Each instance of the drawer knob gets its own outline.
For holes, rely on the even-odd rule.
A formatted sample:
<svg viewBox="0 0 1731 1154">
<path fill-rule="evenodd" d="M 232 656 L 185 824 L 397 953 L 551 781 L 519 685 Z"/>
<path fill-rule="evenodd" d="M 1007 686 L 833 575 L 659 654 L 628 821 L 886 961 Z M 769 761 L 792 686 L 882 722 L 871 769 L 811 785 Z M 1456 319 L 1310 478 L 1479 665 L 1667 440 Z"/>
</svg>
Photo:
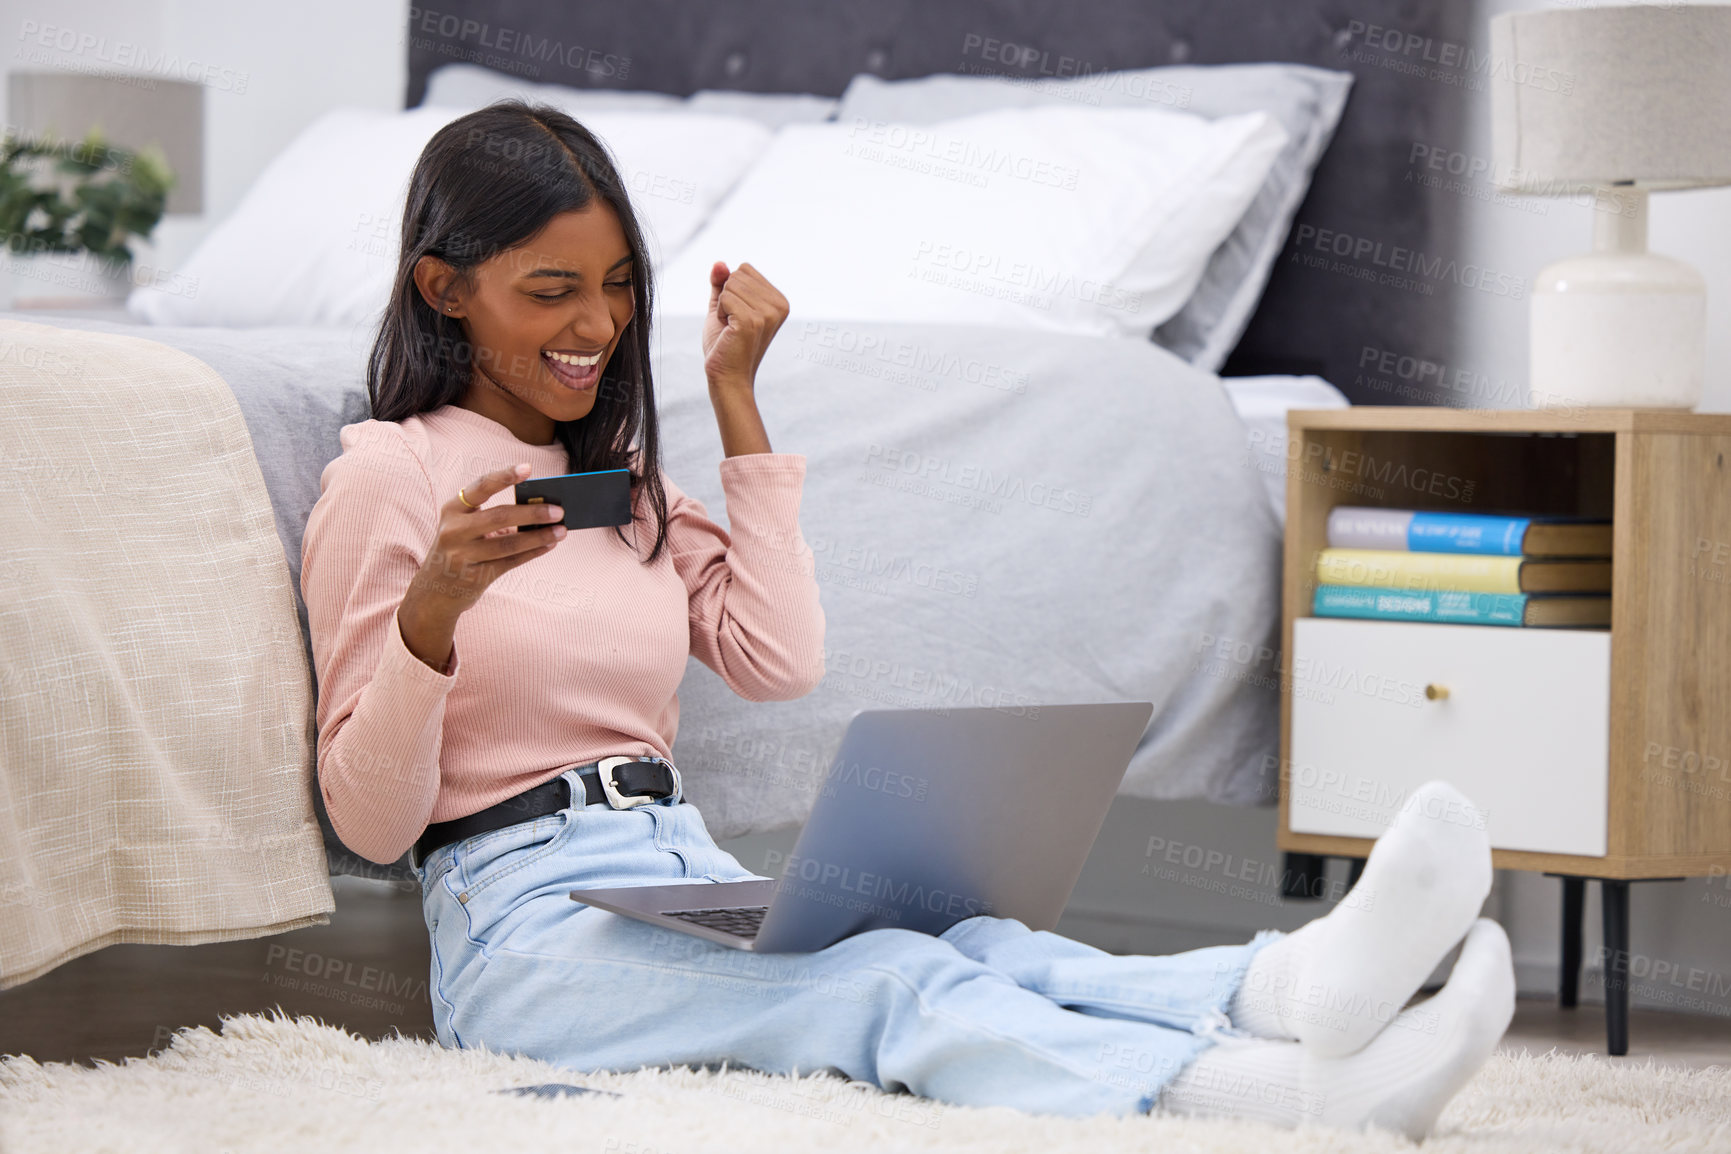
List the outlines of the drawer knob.
<svg viewBox="0 0 1731 1154">
<path fill-rule="evenodd" d="M 1445 686 L 1434 683 L 1430 683 L 1425 686 L 1425 695 L 1428 700 L 1436 701 L 1447 699 L 1450 695 L 1449 689 Z"/>
</svg>

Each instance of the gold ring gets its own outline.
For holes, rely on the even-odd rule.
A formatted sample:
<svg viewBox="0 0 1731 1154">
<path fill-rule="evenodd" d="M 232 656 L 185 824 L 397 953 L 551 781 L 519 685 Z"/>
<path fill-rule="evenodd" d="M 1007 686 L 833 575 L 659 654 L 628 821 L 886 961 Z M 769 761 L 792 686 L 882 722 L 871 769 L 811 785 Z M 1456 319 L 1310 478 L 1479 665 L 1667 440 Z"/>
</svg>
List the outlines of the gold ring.
<svg viewBox="0 0 1731 1154">
<path fill-rule="evenodd" d="M 478 510 L 480 506 L 475 506 L 469 503 L 464 495 L 464 491 L 465 487 L 459 489 L 459 501 L 472 510 Z"/>
</svg>

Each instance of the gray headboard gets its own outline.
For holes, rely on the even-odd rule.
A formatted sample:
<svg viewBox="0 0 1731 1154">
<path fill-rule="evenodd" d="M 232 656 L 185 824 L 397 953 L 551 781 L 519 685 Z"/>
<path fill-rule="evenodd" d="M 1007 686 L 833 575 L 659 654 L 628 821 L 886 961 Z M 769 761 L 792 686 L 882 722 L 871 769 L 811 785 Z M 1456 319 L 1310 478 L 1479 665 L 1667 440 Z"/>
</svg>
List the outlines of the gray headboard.
<svg viewBox="0 0 1731 1154">
<path fill-rule="evenodd" d="M 411 9 L 406 107 L 421 102 L 429 73 L 441 64 L 463 59 L 532 81 L 580 88 L 658 91 L 683 96 L 704 88 L 839 95 L 854 74 L 864 71 L 889 79 L 980 70 L 979 54 L 967 52 L 982 36 L 1035 49 L 1025 70 L 993 65 L 1007 75 L 1050 75 L 1066 56 L 1086 71 L 1192 64 L 1286 61 L 1352 72 L 1356 79 L 1340 128 L 1322 161 L 1258 309 L 1223 373 L 1318 373 L 1359 403 L 1438 403 L 1430 394 L 1400 397 L 1354 384 L 1368 348 L 1445 363 L 1457 294 L 1470 290 L 1443 276 L 1399 278 L 1393 285 L 1362 277 L 1456 252 L 1460 197 L 1413 165 L 1414 153 L 1460 140 L 1469 92 L 1484 79 L 1464 64 L 1475 6 L 1455 0 L 1181 0 L 654 0 L 445 0 L 438 9 Z M 1344 262 L 1329 249 L 1347 244 Z"/>
</svg>

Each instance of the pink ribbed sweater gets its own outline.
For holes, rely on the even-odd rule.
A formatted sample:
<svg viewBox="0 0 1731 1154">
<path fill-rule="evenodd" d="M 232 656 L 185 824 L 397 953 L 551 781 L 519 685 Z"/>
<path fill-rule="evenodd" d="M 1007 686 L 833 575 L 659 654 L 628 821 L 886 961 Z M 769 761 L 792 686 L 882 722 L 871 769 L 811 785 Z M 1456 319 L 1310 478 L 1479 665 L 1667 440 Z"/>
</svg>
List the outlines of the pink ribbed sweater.
<svg viewBox="0 0 1731 1154">
<path fill-rule="evenodd" d="M 527 461 L 533 478 L 569 471 L 563 445 L 528 445 L 490 417 L 449 405 L 399 422 L 364 421 L 341 429 L 342 455 L 328 464 L 304 535 L 302 579 L 318 682 L 318 780 L 334 829 L 348 848 L 377 863 L 397 861 L 428 824 L 470 814 L 549 779 L 562 767 L 617 753 L 670 756 L 679 718 L 677 687 L 693 654 L 748 701 L 787 700 L 808 693 L 822 679 L 824 622 L 811 553 L 796 522 L 806 463 L 801 454 L 761 453 L 723 458 L 719 467 L 732 535 L 662 473 L 668 504 L 668 540 L 655 564 L 643 565 L 649 533 L 634 553 L 609 527 L 574 531 L 548 553 L 503 574 L 457 622 L 452 658 L 442 674 L 412 655 L 402 640 L 395 613 L 437 534 L 439 507 L 482 474 Z M 513 502 L 509 486 L 482 507 Z"/>
</svg>

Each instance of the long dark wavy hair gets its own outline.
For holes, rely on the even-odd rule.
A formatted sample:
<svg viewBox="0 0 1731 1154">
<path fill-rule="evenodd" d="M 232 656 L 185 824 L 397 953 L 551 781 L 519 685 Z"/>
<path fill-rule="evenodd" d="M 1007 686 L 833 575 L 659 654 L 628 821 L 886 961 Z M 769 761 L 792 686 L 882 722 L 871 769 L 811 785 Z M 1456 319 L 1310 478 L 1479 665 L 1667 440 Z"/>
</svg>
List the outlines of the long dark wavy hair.
<svg viewBox="0 0 1731 1154">
<path fill-rule="evenodd" d="M 458 118 L 436 132 L 417 160 L 405 204 L 400 255 L 390 298 L 369 359 L 367 379 L 372 418 L 390 422 L 434 410 L 462 398 L 472 382 L 474 351 L 457 320 L 427 305 L 414 282 L 414 268 L 423 255 L 439 257 L 467 278 L 480 263 L 533 237 L 559 213 L 586 209 L 600 199 L 613 207 L 633 257 L 634 315 L 601 376 L 592 412 L 579 420 L 554 422 L 556 438 L 568 451 L 570 472 L 629 469 L 633 510 L 646 494 L 655 529 L 653 546 L 643 562 L 653 562 L 666 540 L 667 499 L 661 480 L 657 415 L 649 352 L 653 293 L 650 260 L 624 184 L 604 145 L 575 119 L 553 107 L 506 99 Z"/>
</svg>

